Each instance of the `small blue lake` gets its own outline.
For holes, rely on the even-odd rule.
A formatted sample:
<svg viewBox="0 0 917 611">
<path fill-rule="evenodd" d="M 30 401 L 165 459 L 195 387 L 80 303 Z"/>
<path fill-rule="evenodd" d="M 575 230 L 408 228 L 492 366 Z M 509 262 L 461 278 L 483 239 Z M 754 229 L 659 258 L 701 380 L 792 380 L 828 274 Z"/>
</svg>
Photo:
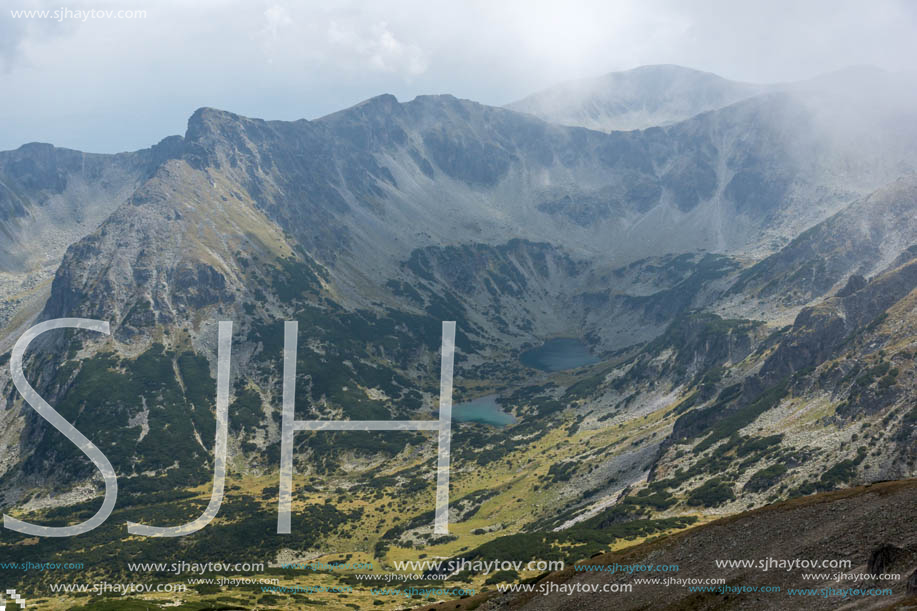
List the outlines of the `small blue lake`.
<svg viewBox="0 0 917 611">
<path fill-rule="evenodd" d="M 540 346 L 523 352 L 520 356 L 521 363 L 528 367 L 551 372 L 577 368 L 599 362 L 599 359 L 592 354 L 585 343 L 575 338 L 555 338 L 548 340 Z"/>
<path fill-rule="evenodd" d="M 477 422 L 502 427 L 516 422 L 514 416 L 502 410 L 497 401 L 497 395 L 489 395 L 469 401 L 453 405 L 452 416 L 454 420 L 459 421 Z"/>
</svg>

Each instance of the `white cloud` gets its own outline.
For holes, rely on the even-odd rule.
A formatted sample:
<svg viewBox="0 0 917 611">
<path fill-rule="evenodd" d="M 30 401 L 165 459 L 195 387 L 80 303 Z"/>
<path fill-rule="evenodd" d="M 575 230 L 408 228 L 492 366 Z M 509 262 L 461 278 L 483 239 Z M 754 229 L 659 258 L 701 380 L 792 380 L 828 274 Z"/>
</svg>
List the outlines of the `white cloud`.
<svg viewBox="0 0 917 611">
<path fill-rule="evenodd" d="M 77 0 L 15 0 L 25 8 L 142 8 L 149 14 L 146 20 L 69 23 L 13 21 L 5 8 L 0 16 L 0 105 L 0 116 L 8 119 L 0 132 L 0 150 L 38 139 L 92 151 L 145 147 L 161 136 L 182 131 L 187 117 L 197 106 L 215 106 L 254 116 L 289 119 L 319 116 L 385 91 L 407 100 L 420 93 L 450 93 L 492 104 L 504 104 L 555 82 L 651 63 L 678 63 L 749 81 L 795 80 L 851 64 L 873 63 L 892 70 L 909 69 L 917 52 L 917 10 L 911 0 L 823 0 L 738 3 L 733 0 L 557 0 L 376 0 L 297 1 L 289 0 Z"/>
<path fill-rule="evenodd" d="M 420 75 L 428 69 L 429 62 L 422 49 L 415 44 L 405 43 L 398 39 L 384 21 L 363 26 L 359 32 L 359 24 L 343 24 L 333 20 L 328 26 L 328 40 L 338 57 L 349 55 L 357 61 L 357 66 L 364 65 L 373 69 L 409 77 Z"/>
<path fill-rule="evenodd" d="M 283 5 L 275 4 L 264 10 L 265 23 L 265 27 L 263 31 L 273 39 L 277 39 L 280 28 L 293 25 L 293 21 L 287 9 Z"/>
</svg>

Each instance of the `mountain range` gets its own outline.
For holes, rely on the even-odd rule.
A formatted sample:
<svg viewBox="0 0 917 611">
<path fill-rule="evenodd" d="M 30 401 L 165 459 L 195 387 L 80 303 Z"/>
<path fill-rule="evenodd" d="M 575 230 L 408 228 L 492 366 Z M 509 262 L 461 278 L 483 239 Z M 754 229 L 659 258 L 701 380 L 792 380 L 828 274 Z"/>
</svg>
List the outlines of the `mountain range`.
<svg viewBox="0 0 917 611">
<path fill-rule="evenodd" d="M 555 87 L 499 109 L 444 94 L 406 101 L 384 94 L 317 120 L 264 121 L 206 107 L 193 112 L 183 136 L 170 136 L 148 149 L 112 155 L 90 154 L 33 143 L 0 154 L 0 499 L 7 514 L 34 521 L 66 524 L 94 514 L 101 486 L 91 463 L 22 401 L 9 379 L 9 349 L 34 321 L 76 316 L 110 322 L 111 337 L 65 331 L 48 332 L 27 355 L 25 374 L 42 396 L 107 454 L 120 478 L 119 507 L 103 527 L 71 541 L 38 541 L 8 532 L 0 545 L 8 556 L 80 557 L 97 575 L 125 574 L 127 562 L 149 557 L 178 558 L 179 551 L 156 540 L 125 537 L 123 521 L 179 522 L 198 514 L 209 498 L 213 459 L 217 320 L 233 320 L 228 490 L 219 521 L 186 539 L 181 553 L 208 560 L 248 554 L 274 563 L 347 554 L 386 566 L 422 551 L 432 557 L 556 557 L 571 562 L 632 538 L 672 532 L 709 519 L 836 488 L 915 476 L 917 317 L 917 91 L 905 76 L 860 66 L 795 84 L 751 85 L 676 66 L 649 66 Z M 441 321 L 457 321 L 455 402 L 493 395 L 515 421 L 504 428 L 480 422 L 455 423 L 450 537 L 431 533 L 435 446 L 424 433 L 297 432 L 293 536 L 275 534 L 284 325 L 299 321 L 296 406 L 298 419 L 436 419 Z M 555 338 L 575 338 L 594 359 L 556 371 L 519 358 Z M 26 576 L 18 585 L 47 593 L 47 576 Z M 231 592 L 238 604 L 255 605 L 260 591 Z M 195 599 L 213 602 L 228 592 L 204 588 Z M 262 606 L 291 604 L 265 594 Z M 484 578 L 462 576 L 481 588 Z"/>
</svg>

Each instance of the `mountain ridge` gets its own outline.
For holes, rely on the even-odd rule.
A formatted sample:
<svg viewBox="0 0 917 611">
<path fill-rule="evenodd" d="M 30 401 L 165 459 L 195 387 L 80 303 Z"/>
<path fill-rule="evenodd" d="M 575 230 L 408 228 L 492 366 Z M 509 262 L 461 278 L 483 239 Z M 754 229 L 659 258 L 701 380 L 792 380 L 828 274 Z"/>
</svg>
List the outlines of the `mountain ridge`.
<svg viewBox="0 0 917 611">
<path fill-rule="evenodd" d="M 580 126 L 604 131 L 633 130 L 676 123 L 707 111 L 716 110 L 766 91 L 773 87 L 731 81 L 712 73 L 670 64 L 640 66 L 630 70 L 609 73 L 601 76 L 560 83 L 507 105 L 508 108 L 535 115 L 553 122 Z"/>
</svg>

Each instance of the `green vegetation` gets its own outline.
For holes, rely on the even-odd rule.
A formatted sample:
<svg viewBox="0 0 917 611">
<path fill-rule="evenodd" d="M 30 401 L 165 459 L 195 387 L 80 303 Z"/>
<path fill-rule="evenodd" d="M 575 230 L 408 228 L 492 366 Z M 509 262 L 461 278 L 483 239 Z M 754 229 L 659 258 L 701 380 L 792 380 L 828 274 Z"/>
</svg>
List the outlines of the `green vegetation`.
<svg viewBox="0 0 917 611">
<path fill-rule="evenodd" d="M 775 464 L 759 470 L 754 473 L 742 489 L 752 492 L 763 492 L 777 484 L 783 476 L 788 470 L 787 466 L 780 463 Z"/>
<path fill-rule="evenodd" d="M 487 578 L 484 583 L 488 585 L 518 581 L 520 575 L 514 570 L 501 570 L 494 573 Z"/>
<path fill-rule="evenodd" d="M 895 383 L 895 380 L 899 374 L 898 368 L 892 368 L 890 363 L 886 361 L 882 361 L 875 365 L 865 370 L 855 379 L 855 385 L 863 387 L 870 386 L 876 379 L 880 379 L 880 386 L 885 388 Z"/>
<path fill-rule="evenodd" d="M 500 537 L 463 554 L 462 558 L 470 560 L 562 560 L 568 565 L 606 549 L 617 540 L 630 540 L 674 529 L 684 528 L 696 522 L 696 518 L 692 516 L 661 519 L 643 519 L 634 517 L 633 508 L 616 505 L 591 518 L 563 531 L 555 532 L 536 532 L 522 533 Z"/>
<path fill-rule="evenodd" d="M 833 490 L 846 483 L 855 477 L 858 467 L 867 456 L 868 451 L 864 446 L 857 449 L 857 458 L 843 460 L 830 467 L 822 474 L 818 480 L 810 480 L 789 491 L 791 497 L 811 494 L 818 492 Z"/>
<path fill-rule="evenodd" d="M 625 497 L 619 502 L 625 506 L 631 506 L 637 508 L 649 508 L 660 511 L 664 511 L 677 503 L 677 499 L 673 496 L 662 491 L 656 491 L 655 493 L 651 487 L 642 490 L 635 495 Z"/>
<path fill-rule="evenodd" d="M 548 472 L 548 480 L 552 483 L 567 481 L 571 478 L 576 469 L 576 463 L 572 461 L 569 462 L 557 463 L 551 465 Z"/>
<path fill-rule="evenodd" d="M 66 388 L 57 401 L 56 410 L 104 451 L 119 473 L 167 469 L 162 487 L 207 482 L 211 457 L 209 449 L 202 448 L 196 437 L 208 445 L 213 443 L 215 428 L 213 409 L 215 383 L 210 374 L 207 359 L 189 352 L 178 355 L 156 343 L 134 360 L 121 358 L 109 353 L 101 353 L 78 364 L 66 363 L 57 370 L 57 381 Z M 66 469 L 55 469 L 55 477 L 75 480 L 90 476 L 95 469 L 78 448 L 40 420 L 38 442 L 23 466 L 26 473 L 43 474 L 53 465 L 67 465 Z M 130 420 L 144 413 L 148 430 L 141 440 L 141 427 Z M 66 381 L 78 370 L 71 384 Z M 125 491 L 130 492 L 131 485 L 127 484 Z"/>
<path fill-rule="evenodd" d="M 274 294 L 283 302 L 293 302 L 307 296 L 315 296 L 321 291 L 321 278 L 327 279 L 327 273 L 315 263 L 300 261 L 290 258 L 282 258 L 277 260 L 278 268 L 272 268 L 271 285 Z"/>
<path fill-rule="evenodd" d="M 735 499 L 733 486 L 717 478 L 712 478 L 691 492 L 686 501 L 688 505 L 695 506 L 701 506 L 709 508 L 713 508 Z"/>
<path fill-rule="evenodd" d="M 736 433 L 741 429 L 750 424 L 763 413 L 779 404 L 788 391 L 788 382 L 784 381 L 761 394 L 755 401 L 743 407 L 731 410 L 722 415 L 717 412 L 717 405 L 702 411 L 715 421 L 709 435 L 696 446 L 695 451 L 702 451 L 708 448 L 715 442 L 728 437 Z"/>
</svg>

